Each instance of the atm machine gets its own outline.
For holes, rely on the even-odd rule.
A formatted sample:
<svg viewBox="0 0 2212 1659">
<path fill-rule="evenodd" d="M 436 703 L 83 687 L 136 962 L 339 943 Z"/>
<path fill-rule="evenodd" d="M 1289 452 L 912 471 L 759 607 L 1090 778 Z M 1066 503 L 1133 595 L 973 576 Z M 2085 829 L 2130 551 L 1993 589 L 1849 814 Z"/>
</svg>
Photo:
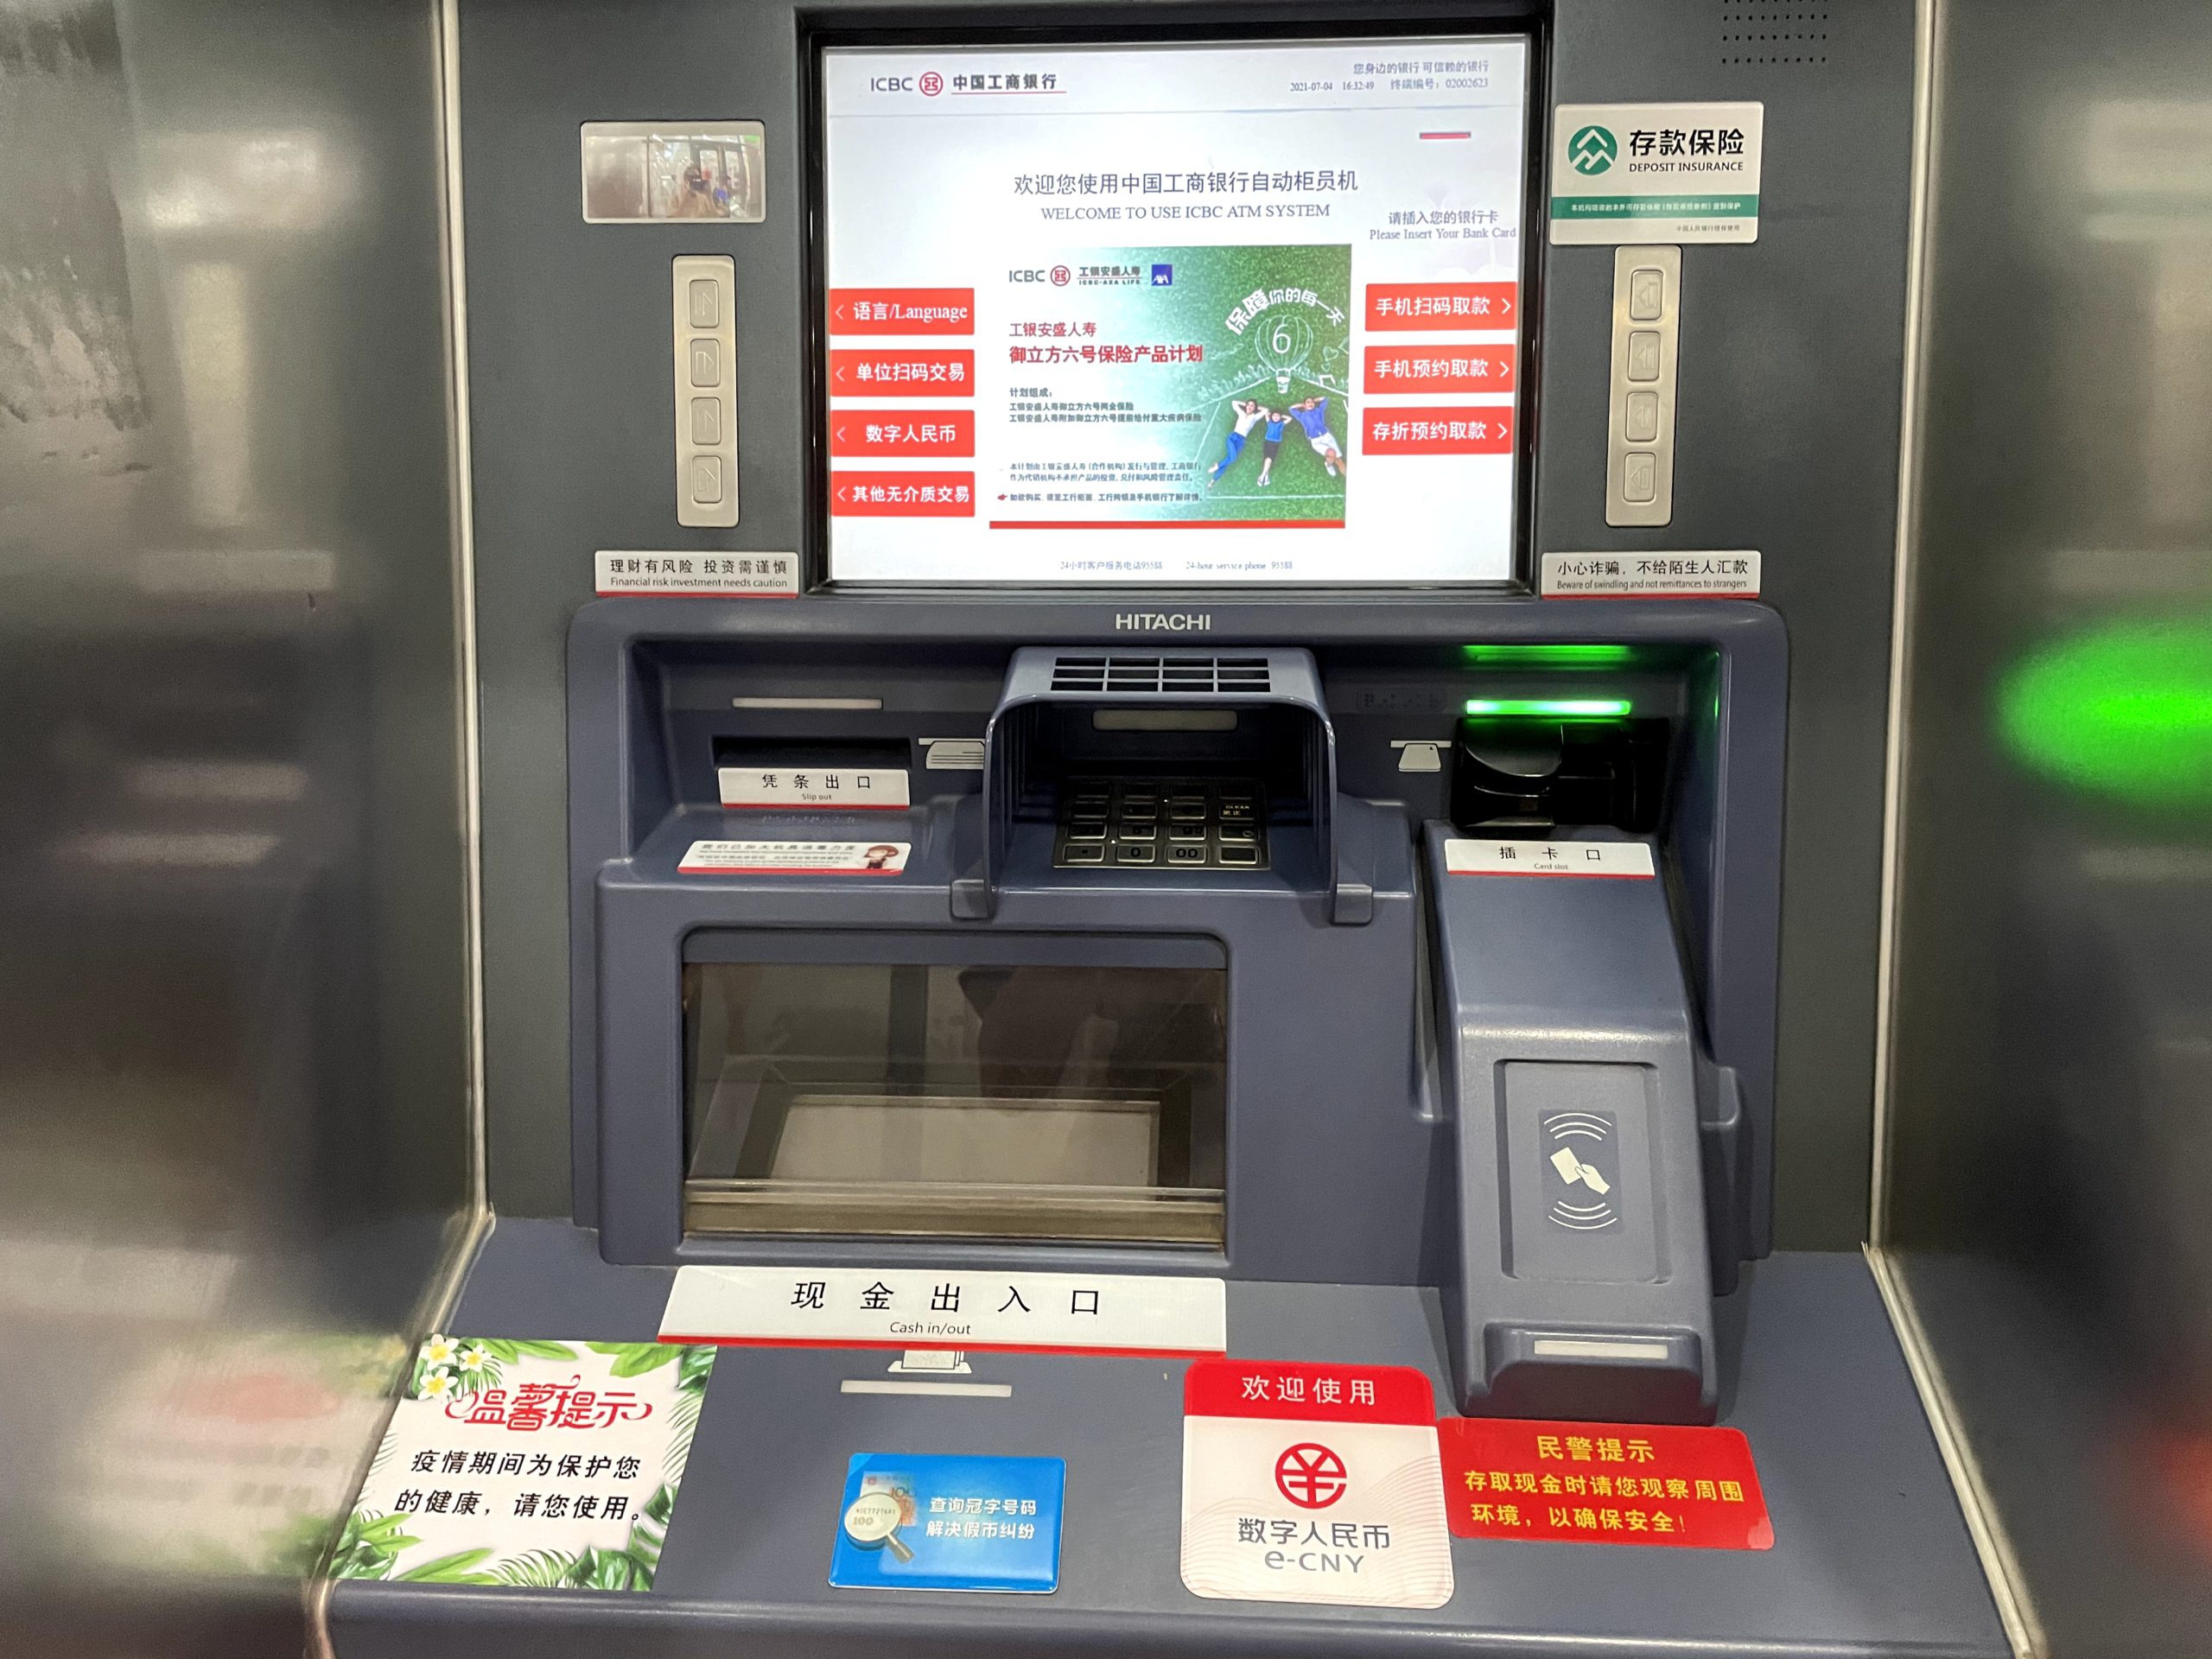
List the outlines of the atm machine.
<svg viewBox="0 0 2212 1659">
<path fill-rule="evenodd" d="M 561 490 L 584 516 L 541 556 L 572 588 L 564 648 L 566 956 L 571 1216 L 499 1224 L 451 1325 L 483 1337 L 712 1341 L 715 1364 L 652 1587 L 626 1594 L 507 1583 L 339 1583 L 330 1612 L 336 1652 L 691 1653 L 2002 1654 L 2005 1641 L 1882 1306 L 1855 1256 L 1774 1255 L 1777 987 L 1790 644 L 1749 539 L 1694 547 L 1669 530 L 1746 416 L 1697 334 L 1762 260 L 1760 150 L 1786 109 L 1630 48 L 1622 8 L 967 7 L 728 1 L 674 9 L 461 8 L 460 62 L 480 541 L 508 491 Z M 1444 1423 L 1410 1501 L 1452 1522 L 1400 1595 L 1268 1567 L 1273 1522 L 1194 1548 L 1215 1467 L 1205 1379 L 1247 1361 L 1319 1405 L 1331 1366 L 1419 1375 L 1397 1432 Z M 1058 1553 L 1051 1584 L 855 1580 L 838 1564 L 884 1544 L 845 1478 L 880 1457 L 1057 1459 Z M 1632 1525 L 1596 1520 L 1578 1423 L 1607 1446 L 1747 1446 L 1765 1518 L 1720 1549 L 1654 1534 L 1663 1482 Z M 573 178 L 517 178 L 518 143 L 554 149 L 582 134 L 588 181 L 619 142 L 740 155 L 759 192 L 672 185 L 634 222 L 580 213 Z M 1539 1487 L 1450 1449 L 1534 1423 L 1561 1462 Z M 1273 1467 L 1285 1501 L 1325 1506 L 1345 1460 L 1312 1435 Z M 1859 276 L 1896 284 L 1901 250 L 1876 238 Z"/>
</svg>

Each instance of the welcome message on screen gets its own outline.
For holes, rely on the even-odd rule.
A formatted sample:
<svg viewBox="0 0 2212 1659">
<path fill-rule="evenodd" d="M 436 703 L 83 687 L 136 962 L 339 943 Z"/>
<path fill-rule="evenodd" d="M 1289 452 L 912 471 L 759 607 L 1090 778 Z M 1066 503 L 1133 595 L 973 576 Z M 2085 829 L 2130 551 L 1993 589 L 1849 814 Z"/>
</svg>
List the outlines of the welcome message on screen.
<svg viewBox="0 0 2212 1659">
<path fill-rule="evenodd" d="M 1048 49 L 835 48 L 823 55 L 831 576 L 837 580 L 921 582 L 1373 583 L 1499 581 L 1512 575 L 1527 48 L 1517 37 Z"/>
</svg>

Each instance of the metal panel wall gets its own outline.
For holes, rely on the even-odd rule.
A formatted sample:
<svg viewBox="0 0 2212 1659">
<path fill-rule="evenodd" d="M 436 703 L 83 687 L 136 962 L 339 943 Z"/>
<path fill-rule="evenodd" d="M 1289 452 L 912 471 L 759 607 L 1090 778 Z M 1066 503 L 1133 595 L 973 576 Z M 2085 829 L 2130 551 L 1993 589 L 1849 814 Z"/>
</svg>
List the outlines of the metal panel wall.
<svg viewBox="0 0 2212 1659">
<path fill-rule="evenodd" d="M 2093 6 L 2056 0 L 1945 0 L 1939 9 L 1915 530 L 1910 554 L 1884 1185 L 1878 1198 L 1882 1263 L 1956 1441 L 1958 1473 L 1988 1520 L 1989 1546 L 2021 1647 L 2062 1656 L 2203 1652 L 2212 1596 L 2212 25 L 2201 0 Z"/>
<path fill-rule="evenodd" d="M 436 16 L 429 5 L 0 0 L 0 1651 L 296 1656 L 306 1638 L 301 1586 L 378 1431 L 405 1332 L 472 1201 L 466 870 L 445 318 Z"/>
</svg>

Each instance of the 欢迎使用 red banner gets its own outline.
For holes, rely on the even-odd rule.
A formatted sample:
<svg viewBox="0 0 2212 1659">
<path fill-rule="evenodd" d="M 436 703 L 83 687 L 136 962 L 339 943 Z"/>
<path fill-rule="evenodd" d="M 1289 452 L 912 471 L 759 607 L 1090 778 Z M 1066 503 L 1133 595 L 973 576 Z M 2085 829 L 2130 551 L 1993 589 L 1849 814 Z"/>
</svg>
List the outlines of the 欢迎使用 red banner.
<svg viewBox="0 0 2212 1659">
<path fill-rule="evenodd" d="M 830 352 L 830 390 L 832 397 L 887 397 L 923 392 L 941 396 L 973 396 L 974 387 L 974 353 L 969 349 L 937 350 L 886 347 L 837 349 Z"/>
<path fill-rule="evenodd" d="M 1462 332 L 1518 328 L 1517 283 L 1510 282 L 1439 282 L 1366 284 L 1363 309 L 1368 331 Z"/>
<path fill-rule="evenodd" d="M 1364 389 L 1371 393 L 1495 392 L 1515 389 L 1515 349 L 1512 346 L 1393 345 L 1368 346 L 1366 353 Z"/>
<path fill-rule="evenodd" d="M 836 288 L 830 290 L 828 311 L 830 334 L 836 335 L 969 335 L 975 332 L 975 296 L 973 289 L 921 288 Z"/>
<path fill-rule="evenodd" d="M 972 457 L 975 453 L 975 414 L 968 410 L 839 410 L 833 411 L 830 418 L 830 453 L 836 456 Z"/>
<path fill-rule="evenodd" d="M 831 512 L 836 517 L 972 517 L 975 511 L 974 474 L 966 472 L 847 471 L 831 474 Z"/>
<path fill-rule="evenodd" d="M 1361 413 L 1362 452 L 1373 455 L 1427 455 L 1506 454 L 1513 443 L 1512 410 L 1507 406 L 1459 405 L 1435 406 L 1370 407 Z"/>
</svg>

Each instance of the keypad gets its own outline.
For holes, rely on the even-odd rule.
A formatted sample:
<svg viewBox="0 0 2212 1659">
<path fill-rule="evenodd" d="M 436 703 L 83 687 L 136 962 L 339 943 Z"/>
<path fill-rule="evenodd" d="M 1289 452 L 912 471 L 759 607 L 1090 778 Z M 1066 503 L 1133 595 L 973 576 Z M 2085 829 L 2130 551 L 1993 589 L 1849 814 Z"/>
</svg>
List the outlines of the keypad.
<svg viewBox="0 0 2212 1659">
<path fill-rule="evenodd" d="M 1255 783 L 1237 779 L 1127 779 L 1073 780 L 1062 789 L 1053 862 L 1059 868 L 1099 867 L 1162 869 L 1267 868 L 1265 795 Z"/>
</svg>

